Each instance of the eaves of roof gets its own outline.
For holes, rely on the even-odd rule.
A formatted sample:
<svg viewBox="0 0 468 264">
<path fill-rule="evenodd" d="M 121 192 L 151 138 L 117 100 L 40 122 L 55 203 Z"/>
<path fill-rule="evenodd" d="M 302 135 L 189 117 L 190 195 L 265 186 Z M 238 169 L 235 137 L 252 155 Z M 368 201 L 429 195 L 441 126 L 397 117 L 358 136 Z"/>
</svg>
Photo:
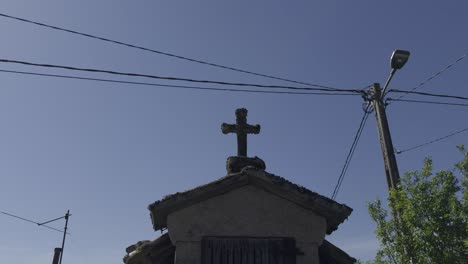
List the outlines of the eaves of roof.
<svg viewBox="0 0 468 264">
<path fill-rule="evenodd" d="M 229 175 L 209 183 L 184 192 L 169 195 L 160 200 L 148 205 L 154 230 L 159 230 L 167 227 L 167 216 L 171 213 L 198 203 L 205 200 L 218 196 L 238 188 L 248 185 L 253 185 L 285 199 L 302 207 L 312 211 L 316 214 L 325 218 L 327 222 L 327 234 L 331 234 L 352 212 L 351 208 L 312 191 L 306 188 L 295 184 L 281 177 L 250 167 L 246 167 L 241 172 Z"/>
</svg>

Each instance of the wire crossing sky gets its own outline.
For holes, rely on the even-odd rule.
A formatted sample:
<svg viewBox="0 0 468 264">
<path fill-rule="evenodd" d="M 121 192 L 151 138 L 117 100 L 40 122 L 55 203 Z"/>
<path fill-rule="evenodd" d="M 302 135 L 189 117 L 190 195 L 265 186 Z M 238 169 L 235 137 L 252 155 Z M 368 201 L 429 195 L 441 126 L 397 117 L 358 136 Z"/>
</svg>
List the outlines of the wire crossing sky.
<svg viewBox="0 0 468 264">
<path fill-rule="evenodd" d="M 288 86 L 268 85 L 254 84 L 235 82 L 214 81 L 210 80 L 201 80 L 177 77 L 159 76 L 147 74 L 134 73 L 124 72 L 120 72 L 108 70 L 95 69 L 89 68 L 83 68 L 71 66 L 57 65 L 52 64 L 36 63 L 31 62 L 14 60 L 6 59 L 0 59 L 0 62 L 7 63 L 19 64 L 38 67 L 52 68 L 69 70 L 74 71 L 78 71 L 98 73 L 104 73 L 113 75 L 117 75 L 135 77 L 141 77 L 155 79 L 175 81 L 181 81 L 198 83 L 213 84 L 235 86 L 246 86 L 264 88 L 276 88 L 296 90 L 328 91 L 343 92 L 348 92 L 363 93 L 359 90 L 347 89 L 342 89 L 326 87 L 327 88 L 316 87 L 312 88 L 308 87 L 296 87 Z"/>
<path fill-rule="evenodd" d="M 345 176 L 348 168 L 358 144 L 366 123 L 369 116 L 369 112 L 368 111 L 369 107 L 367 107 L 362 118 L 357 131 L 353 142 L 347 156 L 336 185 L 335 186 L 334 190 L 331 197 L 332 199 L 336 199 L 337 196 Z"/>
<path fill-rule="evenodd" d="M 465 53 L 453 62 L 448 65 L 439 71 L 435 73 L 423 81 L 421 82 L 416 86 L 409 90 L 411 91 L 411 92 L 416 90 L 423 86 L 445 72 L 458 63 L 465 59 L 468 55 L 468 53 Z M 408 92 L 406 95 L 402 95 L 397 99 L 400 99 L 409 94 Z"/>
<path fill-rule="evenodd" d="M 141 2 L 113 0 L 68 2 L 53 0 L 33 1 L 5 0 L 0 3 L 1 57 L 31 64 L 2 63 L 2 86 L 0 100 L 0 176 L 0 208 L 28 219 L 46 219 L 70 208 L 74 215 L 70 225 L 73 235 L 67 238 L 66 264 L 120 262 L 128 246 L 143 239 L 152 240 L 161 234 L 153 232 L 146 206 L 167 195 L 193 188 L 226 176 L 225 159 L 235 153 L 235 139 L 223 136 L 218 126 L 232 118 L 235 109 L 245 106 L 249 111 L 249 121 L 262 124 L 262 134 L 249 138 L 249 153 L 265 160 L 267 171 L 326 196 L 335 188 L 336 200 L 353 208 L 353 214 L 327 239 L 356 258 L 370 261 L 375 255 L 378 243 L 373 232 L 375 226 L 367 213 L 367 203 L 378 197 L 387 198 L 387 185 L 375 119 L 363 113 L 363 97 L 368 97 L 358 88 L 374 83 L 384 84 L 390 70 L 389 57 L 396 48 L 412 52 L 408 62 L 392 79 L 386 97 L 402 102 L 386 108 L 394 146 L 414 149 L 396 157 L 400 173 L 420 169 L 425 156 L 432 156 L 435 170 L 448 169 L 461 158 L 455 146 L 468 143 L 467 132 L 445 137 L 466 128 L 466 83 L 468 38 L 466 31 L 468 3 L 403 1 L 381 2 L 361 0 L 355 1 L 231 1 L 151 1 Z M 51 263 L 54 247 L 60 247 L 62 235 L 3 214 L 0 218 L 0 248 L 5 263 Z M 158 80 L 119 74 L 129 73 L 174 78 Z M 86 65 L 93 70 L 109 69 L 118 74 L 84 71 Z M 179 79 L 220 82 L 216 83 L 183 82 Z M 77 68 L 74 72 L 50 65 Z M 285 80 L 296 85 L 283 85 Z"/>
<path fill-rule="evenodd" d="M 388 92 L 411 94 L 427 96 L 445 98 L 450 98 L 464 100 L 468 100 L 468 97 L 452 95 L 439 94 L 427 93 L 422 92 L 406 91 L 393 89 Z M 398 99 L 400 99 L 399 97 Z"/>
<path fill-rule="evenodd" d="M 466 128 L 461 130 L 453 132 L 449 134 L 424 143 L 411 147 L 404 149 L 400 150 L 396 150 L 396 154 L 400 154 L 413 150 L 429 145 L 440 141 L 448 138 L 459 134 L 464 132 L 468 131 L 468 128 Z"/>
<path fill-rule="evenodd" d="M 415 103 L 433 104 L 442 105 L 460 106 L 468 106 L 468 104 L 458 103 L 442 102 L 432 101 L 414 100 L 397 99 L 387 98 L 387 100 L 391 102 L 394 101 L 404 102 Z"/>
<path fill-rule="evenodd" d="M 142 86 L 148 86 L 163 87 L 179 89 L 189 89 L 207 91 L 239 92 L 250 93 L 282 94 L 293 95 L 317 95 L 350 96 L 355 96 L 360 94 L 354 93 L 338 93 L 316 92 L 298 92 L 276 91 L 267 91 L 257 90 L 239 89 L 219 88 L 209 87 L 191 86 L 177 85 L 163 84 L 143 82 L 139 82 L 127 81 L 108 79 L 96 78 L 84 77 L 65 75 L 49 74 L 33 72 L 2 70 L 0 68 L 0 72 L 17 74 L 24 75 L 28 75 L 44 77 L 60 78 L 91 81 L 102 82 L 118 83 L 123 84 L 128 84 Z"/>
<path fill-rule="evenodd" d="M 36 224 L 38 226 L 43 227 L 59 232 L 63 233 L 64 231 L 61 230 L 56 228 L 45 225 L 45 223 L 41 223 L 37 222 L 21 217 L 5 212 L 1 211 L 0 212 L 1 213 L 8 216 L 24 221 Z"/>
<path fill-rule="evenodd" d="M 188 61 L 229 70 L 248 74 L 267 78 L 277 80 L 300 84 L 313 86 L 318 87 L 326 88 L 328 87 L 315 84 L 304 82 L 292 80 L 290 79 L 263 74 L 257 73 L 228 66 L 224 66 L 219 64 L 213 63 L 178 55 L 147 48 L 110 39 L 93 35 L 59 27 L 38 22 L 27 19 L 0 13 L 0 16 L 40 26 L 61 31 L 79 35 L 83 36 L 124 46 L 154 53 Z"/>
</svg>

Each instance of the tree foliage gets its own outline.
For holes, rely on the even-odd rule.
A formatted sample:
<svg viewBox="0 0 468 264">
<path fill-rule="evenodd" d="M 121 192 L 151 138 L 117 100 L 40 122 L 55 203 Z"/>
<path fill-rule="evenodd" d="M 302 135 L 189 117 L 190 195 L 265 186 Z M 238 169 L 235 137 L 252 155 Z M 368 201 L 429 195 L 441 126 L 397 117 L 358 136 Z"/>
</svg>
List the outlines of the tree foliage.
<svg viewBox="0 0 468 264">
<path fill-rule="evenodd" d="M 463 160 L 456 164 L 454 170 L 443 170 L 433 174 L 432 159 L 426 158 L 424 162 L 424 168 L 420 171 L 413 171 L 405 174 L 397 188 L 391 191 L 388 199 L 390 211 L 385 208 L 380 200 L 370 203 L 368 208 L 370 215 L 377 225 L 376 233 L 381 245 L 374 263 L 411 263 L 415 264 L 424 263 L 468 263 L 468 153 L 464 147 L 460 145 L 459 149 L 463 155 Z"/>
</svg>

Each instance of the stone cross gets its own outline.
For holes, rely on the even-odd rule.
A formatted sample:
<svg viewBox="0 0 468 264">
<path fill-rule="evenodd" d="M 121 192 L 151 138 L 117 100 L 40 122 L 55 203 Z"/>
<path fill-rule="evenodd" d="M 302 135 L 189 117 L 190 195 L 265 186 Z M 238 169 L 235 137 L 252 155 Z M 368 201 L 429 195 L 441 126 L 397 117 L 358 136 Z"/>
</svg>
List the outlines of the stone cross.
<svg viewBox="0 0 468 264">
<path fill-rule="evenodd" d="M 260 125 L 251 125 L 247 124 L 247 114 L 248 110 L 244 108 L 236 109 L 235 115 L 236 113 L 236 124 L 230 124 L 222 123 L 221 128 L 223 134 L 233 133 L 237 133 L 238 149 L 238 156 L 247 157 L 247 134 L 259 134 L 260 130 Z"/>
</svg>

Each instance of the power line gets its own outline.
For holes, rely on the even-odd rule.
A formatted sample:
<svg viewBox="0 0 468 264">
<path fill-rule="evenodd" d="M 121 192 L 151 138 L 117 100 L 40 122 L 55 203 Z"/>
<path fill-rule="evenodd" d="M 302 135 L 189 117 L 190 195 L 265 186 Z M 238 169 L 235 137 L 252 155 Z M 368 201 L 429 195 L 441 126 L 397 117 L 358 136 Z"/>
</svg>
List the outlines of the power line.
<svg viewBox="0 0 468 264">
<path fill-rule="evenodd" d="M 84 68 L 69 66 L 46 64 L 35 63 L 23 61 L 3 59 L 0 59 L 0 62 L 8 63 L 19 64 L 38 67 L 53 68 L 63 69 L 67 70 L 76 71 L 80 71 L 98 73 L 103 73 L 115 75 L 137 77 L 142 77 L 146 78 L 167 80 L 174 81 L 181 81 L 199 83 L 216 84 L 221 85 L 234 86 L 238 86 L 257 87 L 262 88 L 283 89 L 298 90 L 321 91 L 345 92 L 358 93 L 360 94 L 364 92 L 362 90 L 350 89 L 323 88 L 301 87 L 288 86 L 268 85 L 241 83 L 218 81 L 202 80 L 174 77 L 161 76 L 145 74 L 122 72 L 107 70 Z"/>
<path fill-rule="evenodd" d="M 354 140 L 346 158 L 345 163 L 342 169 L 336 185 L 332 195 L 332 199 L 335 199 L 338 193 L 343 181 L 348 168 L 353 156 L 358 143 L 369 114 L 366 110 L 360 124 L 360 125 L 356 134 Z"/>
<path fill-rule="evenodd" d="M 442 105 L 460 106 L 468 106 L 468 104 L 456 103 L 442 102 L 430 101 L 414 100 L 396 99 L 388 98 L 385 100 L 392 101 L 408 102 L 415 103 L 433 104 Z"/>
<path fill-rule="evenodd" d="M 331 199 L 335 199 L 338 193 L 350 163 L 353 156 L 356 148 L 369 115 L 369 111 L 370 105 L 368 105 L 364 112 L 364 114 L 362 118 L 350 149 L 346 158 L 345 163 L 342 169 L 339 177 L 334 189 Z"/>
<path fill-rule="evenodd" d="M 466 128 L 449 134 L 445 136 L 441 137 L 435 139 L 418 145 L 405 149 L 396 151 L 396 154 L 402 154 L 402 153 L 416 149 L 442 140 L 456 135 L 466 131 L 468 131 L 468 128 Z"/>
<path fill-rule="evenodd" d="M 395 89 L 391 89 L 389 92 L 401 93 L 410 94 L 414 94 L 426 96 L 437 97 L 444 98 L 448 98 L 464 100 L 468 100 L 468 97 L 458 96 L 449 95 L 441 94 L 426 93 L 422 92 L 408 91 Z M 400 99 L 402 98 L 400 95 L 400 97 L 396 99 Z"/>
<path fill-rule="evenodd" d="M 442 69 L 421 82 L 416 86 L 411 89 L 412 92 L 431 81 L 435 78 L 443 73 L 458 63 L 464 59 L 468 56 L 468 53 L 466 53 L 460 57 L 453 62 Z M 398 99 L 400 99 L 407 95 L 406 93 L 405 95 L 401 95 Z"/>
<path fill-rule="evenodd" d="M 63 233 L 64 231 L 57 229 L 53 227 L 48 226 L 43 223 L 36 222 L 28 219 L 11 214 L 3 211 L 0 211 L 0 213 L 7 215 L 11 217 L 15 218 L 28 222 L 36 224 L 36 225 L 45 227 L 55 231 Z"/>
<path fill-rule="evenodd" d="M 156 50 L 136 45 L 123 42 L 81 32 L 47 24 L 34 21 L 28 19 L 22 18 L 0 13 L 0 16 L 44 27 L 74 34 L 103 41 L 128 47 L 141 50 L 158 54 L 192 62 L 211 66 L 224 69 L 233 71 L 267 78 L 271 79 L 284 81 L 292 83 L 318 87 L 325 88 L 333 88 L 327 86 L 319 85 L 306 82 L 297 81 L 285 78 L 273 76 L 271 75 L 263 74 L 241 69 L 200 60 L 174 54 L 166 52 Z"/>
<path fill-rule="evenodd" d="M 16 71 L 6 70 L 0 69 L 0 72 L 34 76 L 47 77 L 69 79 L 83 80 L 90 81 L 103 82 L 124 84 L 128 84 L 145 86 L 166 87 L 178 89 L 191 89 L 198 90 L 219 91 L 232 92 L 255 93 L 277 94 L 300 95 L 319 95 L 342 96 L 357 96 L 360 94 L 352 93 L 339 93 L 317 92 L 299 92 L 277 91 L 267 91 L 257 90 L 239 89 L 219 88 L 209 87 L 191 86 L 175 85 L 163 84 L 143 82 L 139 82 L 116 80 L 110 79 L 94 78 L 75 76 L 66 75 L 48 74 L 33 72 Z"/>
</svg>

